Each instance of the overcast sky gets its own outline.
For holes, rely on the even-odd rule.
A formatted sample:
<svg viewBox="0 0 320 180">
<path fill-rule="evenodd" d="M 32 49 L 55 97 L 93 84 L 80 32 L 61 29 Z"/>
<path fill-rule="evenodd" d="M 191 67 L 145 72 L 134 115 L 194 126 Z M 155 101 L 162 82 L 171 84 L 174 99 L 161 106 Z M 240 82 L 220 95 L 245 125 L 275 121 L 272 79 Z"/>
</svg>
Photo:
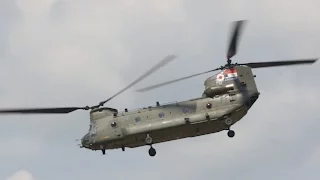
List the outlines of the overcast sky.
<svg viewBox="0 0 320 180">
<path fill-rule="evenodd" d="M 213 69 L 224 64 L 229 33 L 230 21 L 248 19 L 240 44 L 239 53 L 233 60 L 239 62 L 266 61 L 316 57 L 320 57 L 320 25 L 319 12 L 320 2 L 316 0 L 228 0 L 224 1 L 206 0 L 195 1 L 189 0 L 114 0 L 108 1 L 96 0 L 0 0 L 0 107 L 80 106 L 93 105 L 108 98 L 147 70 L 168 54 L 174 54 L 178 56 L 176 60 L 141 83 L 105 105 L 123 110 L 152 105 L 157 101 L 164 102 L 179 101 L 201 96 L 204 89 L 203 82 L 211 74 L 198 77 L 142 94 L 132 91 L 158 82 Z M 78 148 L 76 140 L 86 133 L 89 127 L 89 111 L 79 111 L 66 115 L 19 115 L 1 116 L 0 137 L 0 180 L 51 180 L 64 179 L 68 180 L 107 179 L 182 179 L 186 180 L 201 179 L 298 179 L 319 180 L 320 155 L 319 108 L 318 104 L 320 85 L 318 72 L 320 67 L 319 62 L 312 66 L 284 67 L 255 70 L 257 85 L 262 95 L 246 116 L 232 128 L 237 133 L 233 139 L 228 138 L 226 132 L 154 145 L 157 150 L 156 157 L 149 157 L 147 146 L 133 149 L 108 151 L 105 157 L 100 153 Z"/>
</svg>

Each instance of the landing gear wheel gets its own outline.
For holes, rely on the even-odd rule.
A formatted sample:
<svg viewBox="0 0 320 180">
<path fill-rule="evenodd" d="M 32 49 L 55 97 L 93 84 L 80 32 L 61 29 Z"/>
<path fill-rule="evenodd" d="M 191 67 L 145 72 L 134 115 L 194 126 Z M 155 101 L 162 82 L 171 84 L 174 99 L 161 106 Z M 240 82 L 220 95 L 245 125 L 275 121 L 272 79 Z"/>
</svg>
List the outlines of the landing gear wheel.
<svg viewBox="0 0 320 180">
<path fill-rule="evenodd" d="M 152 143 L 152 139 L 149 135 L 148 133 L 147 136 L 145 140 L 146 144 L 151 145 Z"/>
<path fill-rule="evenodd" d="M 149 151 L 149 155 L 152 156 L 152 157 L 156 155 L 156 150 L 152 147 L 150 147 Z"/>
<path fill-rule="evenodd" d="M 231 138 L 235 136 L 235 132 L 233 130 L 229 130 L 227 134 L 229 135 L 227 136 Z"/>
</svg>

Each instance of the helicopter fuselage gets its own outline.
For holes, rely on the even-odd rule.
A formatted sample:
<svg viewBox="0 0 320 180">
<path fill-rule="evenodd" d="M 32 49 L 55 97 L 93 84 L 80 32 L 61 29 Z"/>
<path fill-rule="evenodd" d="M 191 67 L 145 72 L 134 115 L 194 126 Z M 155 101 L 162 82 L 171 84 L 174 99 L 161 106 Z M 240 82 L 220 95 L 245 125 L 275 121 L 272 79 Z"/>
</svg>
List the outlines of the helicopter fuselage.
<svg viewBox="0 0 320 180">
<path fill-rule="evenodd" d="M 157 105 L 135 110 L 119 112 L 115 109 L 107 108 L 102 108 L 96 109 L 91 112 L 91 121 L 89 133 L 83 137 L 82 142 L 83 147 L 93 150 L 102 150 L 122 148 L 128 147 L 131 148 L 179 139 L 188 137 L 192 137 L 229 130 L 231 126 L 243 118 L 259 96 L 259 92 L 257 91 L 251 69 L 247 67 L 236 67 L 236 76 L 232 76 L 228 79 L 226 75 L 227 70 L 207 79 L 205 83 L 206 88 L 202 97 L 185 101 L 160 105 L 157 101 Z M 219 82 L 221 79 L 220 74 L 224 74 L 223 81 Z"/>
</svg>

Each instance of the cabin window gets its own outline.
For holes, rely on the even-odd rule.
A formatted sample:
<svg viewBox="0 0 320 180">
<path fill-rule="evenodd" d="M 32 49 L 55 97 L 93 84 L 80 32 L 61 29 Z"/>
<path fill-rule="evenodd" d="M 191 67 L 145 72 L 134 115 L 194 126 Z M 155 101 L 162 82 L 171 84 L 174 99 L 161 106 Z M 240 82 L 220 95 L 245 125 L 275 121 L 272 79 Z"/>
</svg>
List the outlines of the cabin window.
<svg viewBox="0 0 320 180">
<path fill-rule="evenodd" d="M 189 112 L 189 108 L 185 107 L 183 109 L 183 113 L 188 113 Z"/>
<path fill-rule="evenodd" d="M 162 112 L 160 112 L 159 115 L 160 118 L 162 118 L 166 115 Z"/>
<path fill-rule="evenodd" d="M 212 107 L 212 104 L 211 103 L 207 103 L 206 107 L 209 109 L 213 108 Z"/>
<path fill-rule="evenodd" d="M 111 124 L 111 128 L 112 126 L 113 128 L 117 126 L 117 124 L 114 120 Z"/>
<path fill-rule="evenodd" d="M 135 120 L 135 122 L 138 122 L 142 119 L 140 117 L 136 117 Z"/>
</svg>

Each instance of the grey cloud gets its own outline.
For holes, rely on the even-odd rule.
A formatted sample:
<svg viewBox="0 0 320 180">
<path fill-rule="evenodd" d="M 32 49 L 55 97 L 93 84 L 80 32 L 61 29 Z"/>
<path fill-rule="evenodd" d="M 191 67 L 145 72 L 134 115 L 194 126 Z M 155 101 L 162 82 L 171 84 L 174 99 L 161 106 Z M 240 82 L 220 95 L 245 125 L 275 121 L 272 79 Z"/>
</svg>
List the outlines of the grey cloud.
<svg viewBox="0 0 320 180">
<path fill-rule="evenodd" d="M 9 0 L 2 0 L 0 3 L 0 26 L 1 24 L 0 33 L 0 58 L 3 60 L 9 50 L 8 46 L 8 35 L 10 31 L 13 27 L 14 23 L 19 19 L 19 12 L 15 5 L 13 1 Z"/>
<path fill-rule="evenodd" d="M 68 3 L 64 1 L 56 1 L 52 4 L 50 12 L 50 18 L 52 22 L 61 23 L 63 22 L 68 14 Z"/>
</svg>

